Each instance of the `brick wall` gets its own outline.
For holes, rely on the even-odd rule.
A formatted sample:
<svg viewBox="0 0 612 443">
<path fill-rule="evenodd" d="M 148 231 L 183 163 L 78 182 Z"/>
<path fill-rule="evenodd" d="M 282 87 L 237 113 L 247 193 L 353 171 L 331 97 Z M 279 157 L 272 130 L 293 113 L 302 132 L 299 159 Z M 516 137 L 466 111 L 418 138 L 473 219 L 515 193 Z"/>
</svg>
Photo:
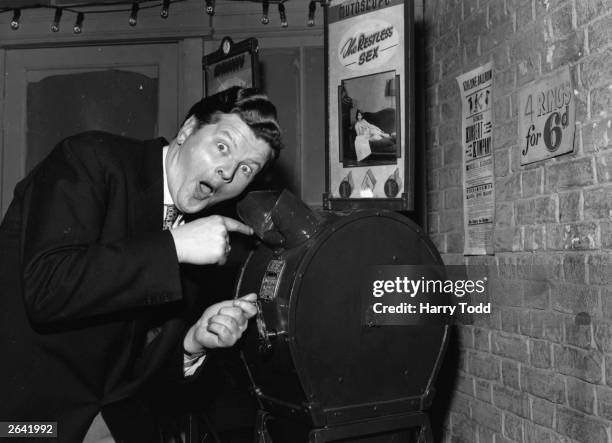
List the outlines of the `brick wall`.
<svg viewBox="0 0 612 443">
<path fill-rule="evenodd" d="M 612 237 L 612 1 L 601 0 L 434 0 L 425 2 L 424 26 L 426 49 L 426 139 L 428 206 L 428 231 L 447 262 L 484 265 L 499 278 L 489 291 L 494 313 L 458 327 L 453 387 L 444 424 L 445 440 L 473 442 L 550 442 L 557 441 L 612 442 Z M 495 256 L 486 257 L 464 257 L 461 177 L 460 100 L 456 76 L 492 60 L 494 64 L 494 152 L 496 188 Z M 577 94 L 575 153 L 520 167 L 518 132 L 518 92 L 524 85 L 568 64 Z"/>
</svg>

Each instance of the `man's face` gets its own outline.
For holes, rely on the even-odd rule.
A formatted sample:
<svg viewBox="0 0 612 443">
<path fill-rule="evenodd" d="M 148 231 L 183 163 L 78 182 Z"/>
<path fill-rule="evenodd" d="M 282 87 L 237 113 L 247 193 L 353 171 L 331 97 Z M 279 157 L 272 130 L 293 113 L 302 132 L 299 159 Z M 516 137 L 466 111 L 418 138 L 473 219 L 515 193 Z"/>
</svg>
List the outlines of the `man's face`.
<svg viewBox="0 0 612 443">
<path fill-rule="evenodd" d="M 175 204 L 179 210 L 185 213 L 194 213 L 214 204 L 234 197 L 240 194 L 273 156 L 273 152 L 268 143 L 258 138 L 245 122 L 237 114 L 221 114 L 216 123 L 203 126 L 197 129 L 195 119 L 191 118 L 187 120 L 170 146 L 166 161 L 169 190 Z"/>
</svg>

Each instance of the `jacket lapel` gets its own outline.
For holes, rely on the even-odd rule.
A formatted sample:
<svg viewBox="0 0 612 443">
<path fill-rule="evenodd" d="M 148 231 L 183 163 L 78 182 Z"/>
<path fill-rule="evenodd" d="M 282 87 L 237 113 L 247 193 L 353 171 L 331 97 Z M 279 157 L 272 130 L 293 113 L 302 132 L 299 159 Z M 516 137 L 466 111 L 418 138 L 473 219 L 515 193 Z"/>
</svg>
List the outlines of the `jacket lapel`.
<svg viewBox="0 0 612 443">
<path fill-rule="evenodd" d="M 135 177 L 135 194 L 133 213 L 132 219 L 130 220 L 131 230 L 136 233 L 145 233 L 158 231 L 162 229 L 163 211 L 163 181 L 162 148 L 169 143 L 162 138 L 152 140 L 144 142 L 141 157 L 135 160 L 139 162 L 139 168 Z"/>
</svg>

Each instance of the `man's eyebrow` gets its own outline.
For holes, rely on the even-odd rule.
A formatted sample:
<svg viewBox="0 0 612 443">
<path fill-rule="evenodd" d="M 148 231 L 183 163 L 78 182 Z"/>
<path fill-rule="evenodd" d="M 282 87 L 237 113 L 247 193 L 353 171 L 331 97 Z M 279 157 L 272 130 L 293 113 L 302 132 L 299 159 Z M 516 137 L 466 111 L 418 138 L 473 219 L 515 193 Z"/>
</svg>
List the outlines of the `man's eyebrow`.
<svg viewBox="0 0 612 443">
<path fill-rule="evenodd" d="M 227 129 L 223 129 L 220 131 L 221 135 L 225 136 L 225 137 L 230 139 L 234 146 L 237 146 L 237 140 L 235 136 Z"/>
</svg>

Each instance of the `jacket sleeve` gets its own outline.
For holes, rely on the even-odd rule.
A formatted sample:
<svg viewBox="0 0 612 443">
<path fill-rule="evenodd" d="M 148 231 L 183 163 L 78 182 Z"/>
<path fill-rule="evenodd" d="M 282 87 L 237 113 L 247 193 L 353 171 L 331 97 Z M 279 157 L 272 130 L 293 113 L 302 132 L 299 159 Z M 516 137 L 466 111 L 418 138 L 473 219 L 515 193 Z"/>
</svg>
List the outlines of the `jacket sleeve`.
<svg viewBox="0 0 612 443">
<path fill-rule="evenodd" d="M 114 185 L 98 156 L 96 143 L 88 148 L 68 138 L 59 145 L 35 172 L 25 187 L 23 199 L 22 266 L 24 300 L 29 317 L 35 323 L 75 320 L 128 310 L 133 308 L 173 301 L 181 298 L 181 290 L 178 260 L 172 236 L 168 231 L 132 235 L 104 242 L 102 233 L 118 227 L 107 226 L 108 199 L 111 194 L 109 188 Z M 121 232 L 130 232 L 122 227 Z"/>
</svg>

